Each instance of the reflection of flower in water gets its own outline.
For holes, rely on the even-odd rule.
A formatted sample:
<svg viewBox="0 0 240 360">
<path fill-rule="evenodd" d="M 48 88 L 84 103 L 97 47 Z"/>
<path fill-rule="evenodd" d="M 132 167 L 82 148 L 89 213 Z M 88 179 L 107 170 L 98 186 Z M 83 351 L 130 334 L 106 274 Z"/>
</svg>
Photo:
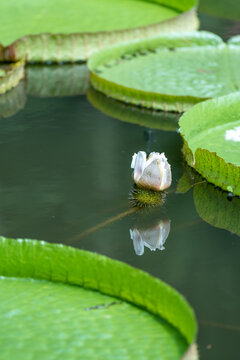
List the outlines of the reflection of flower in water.
<svg viewBox="0 0 240 360">
<path fill-rule="evenodd" d="M 169 234 L 170 230 L 170 220 L 160 220 L 158 224 L 155 226 L 151 228 L 147 229 L 142 229 L 138 228 L 130 229 L 130 236 L 133 241 L 133 243 L 134 249 L 137 255 L 142 255 L 144 252 L 144 246 L 148 247 L 150 250 L 155 251 L 156 249 L 163 250 L 165 249 L 164 244 Z"/>
<path fill-rule="evenodd" d="M 227 140 L 231 140 L 236 142 L 240 142 L 240 126 L 238 126 L 231 130 L 227 130 L 225 134 L 225 139 Z"/>
</svg>

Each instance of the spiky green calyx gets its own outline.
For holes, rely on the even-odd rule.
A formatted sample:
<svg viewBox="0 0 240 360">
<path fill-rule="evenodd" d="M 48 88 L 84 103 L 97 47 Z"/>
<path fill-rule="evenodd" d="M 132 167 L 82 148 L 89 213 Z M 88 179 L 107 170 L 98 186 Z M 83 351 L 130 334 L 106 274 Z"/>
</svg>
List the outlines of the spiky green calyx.
<svg viewBox="0 0 240 360">
<path fill-rule="evenodd" d="M 165 201 L 166 195 L 167 194 L 163 191 L 156 191 L 145 189 L 140 188 L 135 184 L 134 184 L 131 189 L 131 190 L 129 194 L 129 199 L 132 206 L 141 208 L 148 207 L 158 207 L 163 205 Z"/>
</svg>

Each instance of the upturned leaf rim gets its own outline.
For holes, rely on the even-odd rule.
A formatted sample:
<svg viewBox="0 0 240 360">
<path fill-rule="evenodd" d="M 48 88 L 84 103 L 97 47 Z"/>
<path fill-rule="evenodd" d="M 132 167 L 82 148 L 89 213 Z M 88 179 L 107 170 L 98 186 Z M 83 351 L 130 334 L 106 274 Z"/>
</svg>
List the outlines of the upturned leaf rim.
<svg viewBox="0 0 240 360">
<path fill-rule="evenodd" d="M 86 288 L 99 291 L 104 294 L 116 297 L 140 307 L 155 315 L 161 316 L 177 329 L 184 337 L 189 345 L 193 343 L 195 339 L 197 330 L 197 325 L 194 313 L 192 309 L 183 296 L 179 294 L 176 290 L 159 279 L 155 278 L 143 271 L 139 270 L 117 260 L 113 260 L 105 256 L 74 248 L 60 244 L 51 244 L 44 241 L 25 239 L 11 239 L 0 236 L 0 276 L 27 278 L 46 280 L 68 284 L 82 286 Z"/>
</svg>

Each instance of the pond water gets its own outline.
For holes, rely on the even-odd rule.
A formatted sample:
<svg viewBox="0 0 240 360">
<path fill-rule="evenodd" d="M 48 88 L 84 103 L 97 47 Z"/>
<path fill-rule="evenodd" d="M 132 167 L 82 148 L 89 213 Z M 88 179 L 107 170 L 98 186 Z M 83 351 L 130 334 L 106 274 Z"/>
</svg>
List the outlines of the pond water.
<svg viewBox="0 0 240 360">
<path fill-rule="evenodd" d="M 41 82 L 37 82 L 40 89 L 34 89 L 22 82 L 20 91 L 15 97 L 14 104 L 23 109 L 6 118 L 6 111 L 0 123 L 0 166 L 1 170 L 0 183 L 0 234 L 9 237 L 21 237 L 41 239 L 51 242 L 57 242 L 100 253 L 125 262 L 159 277 L 180 291 L 188 300 L 195 309 L 199 324 L 198 344 L 201 359 L 239 360 L 240 316 L 239 306 L 240 300 L 239 271 L 240 238 L 231 232 L 238 232 L 235 225 L 231 221 L 231 204 L 240 210 L 239 199 L 235 199 L 232 204 L 224 194 L 224 202 L 218 203 L 219 191 L 212 187 L 204 189 L 205 196 L 209 192 L 216 196 L 215 213 L 207 202 L 203 207 L 195 186 L 183 194 L 176 194 L 177 184 L 184 170 L 184 163 L 181 152 L 182 142 L 180 135 L 175 131 L 157 130 L 121 121 L 100 111 L 90 103 L 86 95 L 66 97 L 38 97 L 36 94 L 47 95 L 47 91 L 42 91 Z M 136 212 L 132 211 L 128 201 L 128 195 L 132 185 L 130 165 L 133 153 L 139 150 L 165 152 L 173 170 L 173 184 L 162 208 Z M 203 29 L 214 31 L 226 39 L 240 31 L 240 23 L 235 20 L 223 19 L 200 14 Z M 163 250 L 150 251 L 149 247 L 154 246 L 153 232 L 161 221 L 171 229 Z M 130 236 L 130 229 L 137 229 L 145 233 L 148 244 L 135 244 Z M 219 208 L 226 209 L 226 221 L 218 222 L 219 227 L 215 227 L 203 220 L 213 223 Z M 81 76 L 85 83 L 81 89 L 86 89 L 86 71 L 82 68 Z M 172 130 L 176 127 L 177 116 L 171 115 Z M 159 115 L 165 125 L 166 115 Z M 234 214 L 237 224 L 240 219 L 240 215 Z M 44 69 L 35 68 L 44 75 Z M 231 230 L 220 229 L 221 225 Z M 125 111 L 132 114 L 131 108 Z M 91 92 L 88 96 L 92 102 Z"/>
</svg>

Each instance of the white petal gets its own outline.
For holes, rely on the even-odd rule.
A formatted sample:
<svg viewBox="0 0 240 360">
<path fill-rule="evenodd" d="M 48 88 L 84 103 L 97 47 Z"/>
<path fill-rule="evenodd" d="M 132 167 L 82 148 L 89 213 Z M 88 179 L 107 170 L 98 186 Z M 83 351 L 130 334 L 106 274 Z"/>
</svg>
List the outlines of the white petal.
<svg viewBox="0 0 240 360">
<path fill-rule="evenodd" d="M 160 158 L 161 163 L 160 163 L 161 181 L 160 190 L 163 190 L 167 188 L 171 185 L 172 180 L 171 171 L 171 167 L 167 160 L 164 153 L 161 154 L 161 160 Z"/>
<path fill-rule="evenodd" d="M 147 159 L 146 166 L 147 166 L 153 161 L 156 159 L 160 159 L 161 158 L 161 154 L 157 152 L 151 152 L 148 157 Z"/>
<path fill-rule="evenodd" d="M 133 241 L 133 244 L 135 252 L 138 255 L 142 255 L 144 252 L 144 243 L 140 234 L 138 230 L 136 229 L 131 230 L 130 228 L 130 236 Z"/>
<path fill-rule="evenodd" d="M 135 182 L 138 182 L 143 173 L 146 163 L 146 153 L 142 151 L 139 151 L 135 159 L 134 168 L 133 177 Z"/>
<path fill-rule="evenodd" d="M 160 191 L 161 181 L 161 171 L 160 166 L 161 162 L 157 159 L 153 158 L 153 160 L 148 164 L 150 165 L 146 166 L 142 175 L 137 184 L 138 185 L 143 188 L 146 188 L 158 191 L 159 189 Z"/>
<path fill-rule="evenodd" d="M 131 168 L 133 168 L 134 170 L 137 155 L 135 152 L 134 155 L 132 157 Z"/>
</svg>

